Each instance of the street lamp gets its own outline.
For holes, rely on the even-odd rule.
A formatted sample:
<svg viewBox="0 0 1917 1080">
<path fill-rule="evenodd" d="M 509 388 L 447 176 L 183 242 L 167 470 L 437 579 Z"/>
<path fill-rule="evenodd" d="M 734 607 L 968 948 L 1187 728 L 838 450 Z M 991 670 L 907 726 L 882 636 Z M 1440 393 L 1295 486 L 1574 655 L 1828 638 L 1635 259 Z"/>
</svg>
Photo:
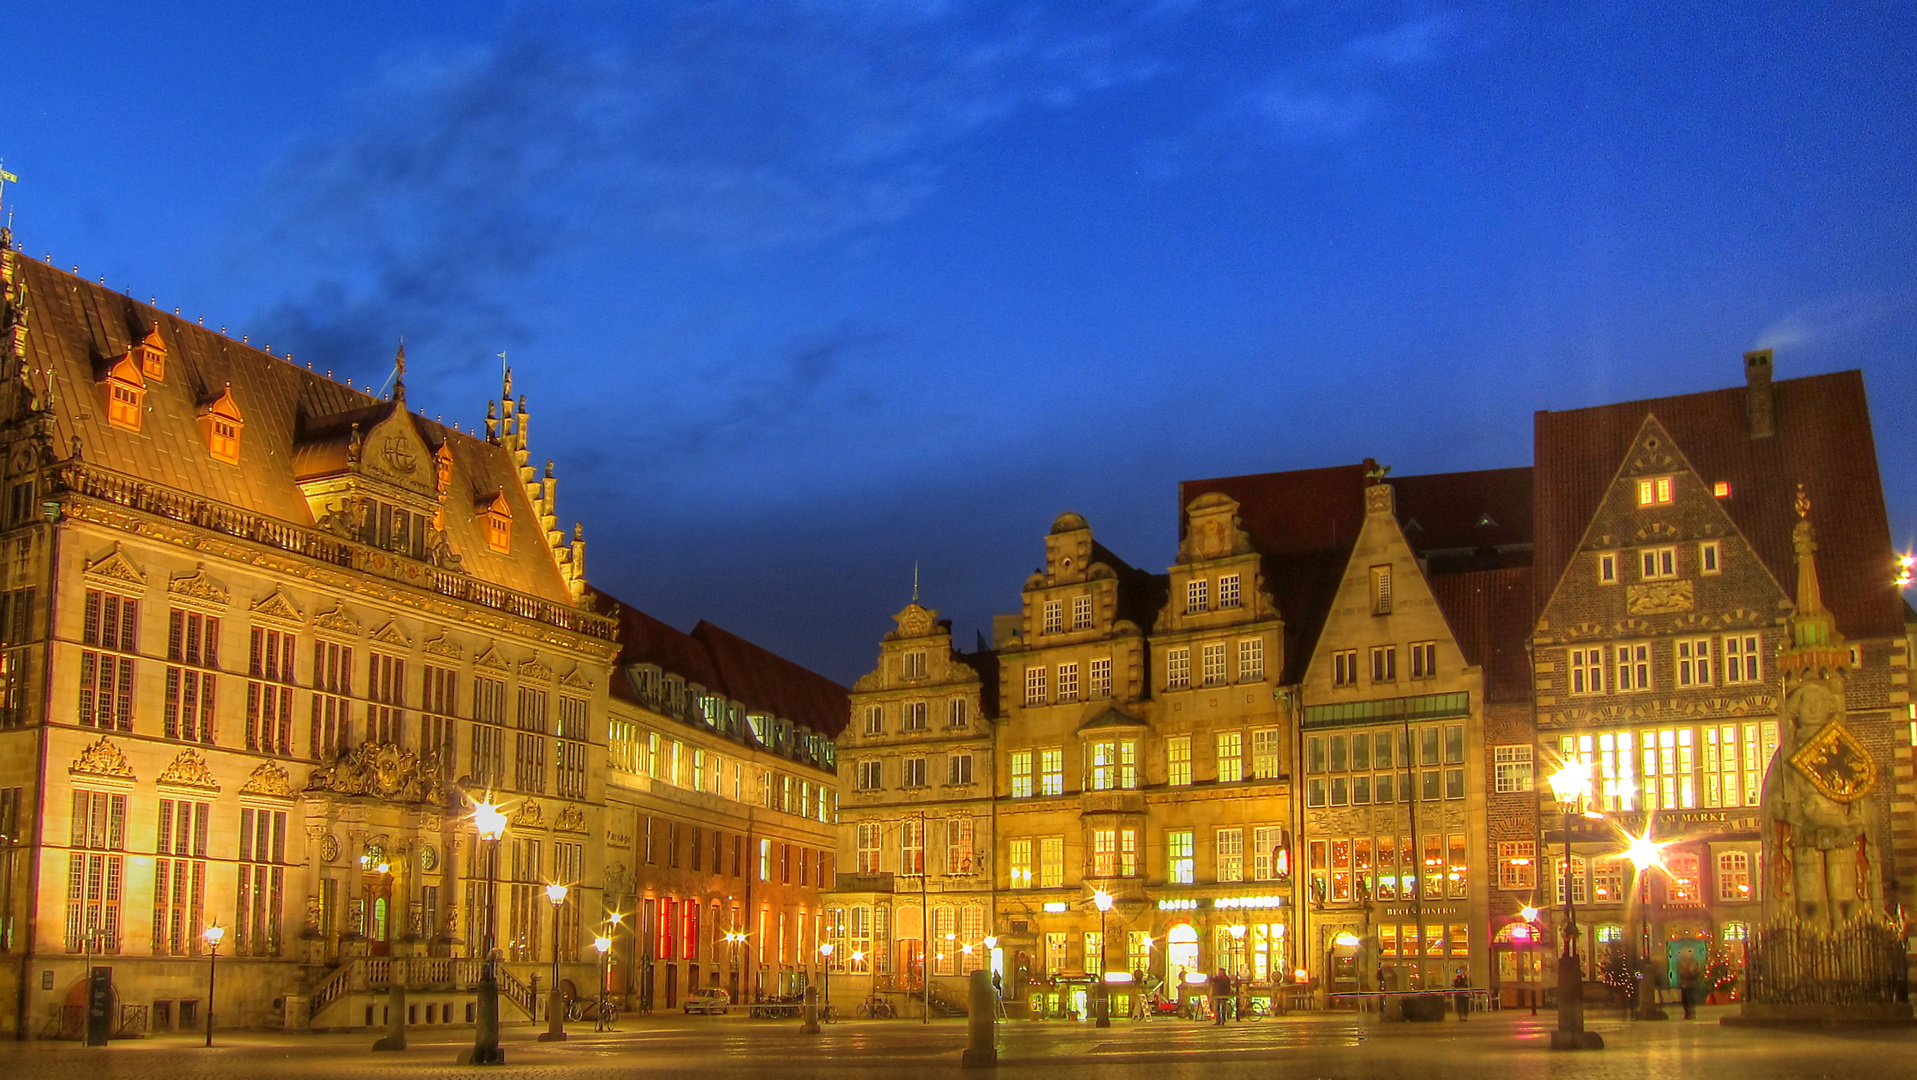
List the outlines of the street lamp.
<svg viewBox="0 0 1917 1080">
<path fill-rule="evenodd" d="M 1110 1027 L 1109 1008 L 1109 990 L 1105 981 L 1107 916 L 1113 905 L 1114 897 L 1103 889 L 1096 889 L 1093 895 L 1093 902 L 1100 914 L 1100 944 L 1097 974 L 1098 981 L 1096 987 L 1098 1013 L 1095 1026 L 1101 1028 Z"/>
<path fill-rule="evenodd" d="M 212 1047 L 214 1018 L 214 1000 L 216 984 L 216 972 L 217 950 L 226 933 L 225 928 L 219 926 L 216 918 L 214 923 L 203 931 L 203 937 L 209 947 L 209 979 L 205 1046 Z"/>
<path fill-rule="evenodd" d="M 1585 1037 L 1583 1019 L 1583 965 L 1578 953 L 1580 934 L 1576 923 L 1572 847 L 1572 823 L 1590 783 L 1591 769 L 1589 763 L 1567 762 L 1549 778 L 1549 783 L 1564 811 L 1564 856 L 1563 885 L 1566 908 L 1566 919 L 1558 971 L 1558 1028 L 1553 1040 L 1554 1048 L 1582 1048 L 1590 1043 Z"/>
<path fill-rule="evenodd" d="M 599 986 L 597 1015 L 595 1031 L 605 1031 L 605 1011 L 608 958 L 612 943 L 610 936 L 601 935 L 594 939 L 593 945 L 599 954 Z"/>
<path fill-rule="evenodd" d="M 498 847 L 507 825 L 507 817 L 499 807 L 486 801 L 475 803 L 472 819 L 480 841 L 492 845 L 486 860 L 486 927 L 483 942 L 484 951 L 477 997 L 477 1020 L 474 1045 L 468 1061 L 475 1065 L 503 1064 L 503 1055 L 499 1046 L 499 994 L 494 955 L 496 893 L 495 882 Z"/>
<path fill-rule="evenodd" d="M 546 894 L 553 907 L 552 957 L 551 964 L 551 984 L 548 997 L 548 1030 L 539 1036 L 539 1042 L 564 1041 L 567 1037 L 564 1027 L 564 1003 L 560 982 L 560 945 L 562 908 L 569 890 L 565 884 L 553 883 L 546 886 Z"/>
<path fill-rule="evenodd" d="M 1638 1019 L 1664 1019 L 1662 1009 L 1647 995 L 1650 958 L 1648 954 L 1649 919 L 1648 880 L 1645 876 L 1651 869 L 1664 870 L 1663 850 L 1673 842 L 1652 840 L 1652 825 L 1647 816 L 1644 834 L 1634 836 L 1627 835 L 1628 843 L 1623 855 L 1634 865 L 1633 887 L 1639 907 L 1641 929 L 1635 943 L 1634 952 L 1638 953 L 1636 977 L 1638 981 Z"/>
<path fill-rule="evenodd" d="M 819 951 L 823 959 L 824 974 L 822 979 L 824 986 L 824 1005 L 829 1007 L 830 1001 L 830 970 L 831 958 L 834 952 L 834 944 L 826 941 L 819 946 Z"/>
</svg>

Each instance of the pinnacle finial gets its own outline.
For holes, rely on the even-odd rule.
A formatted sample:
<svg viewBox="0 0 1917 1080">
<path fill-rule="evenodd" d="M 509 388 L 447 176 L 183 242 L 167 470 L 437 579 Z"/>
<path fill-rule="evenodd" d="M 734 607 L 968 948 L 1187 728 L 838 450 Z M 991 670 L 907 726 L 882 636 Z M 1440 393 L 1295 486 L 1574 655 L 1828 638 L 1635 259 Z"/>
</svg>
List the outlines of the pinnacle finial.
<svg viewBox="0 0 1917 1080">
<path fill-rule="evenodd" d="M 406 369 L 406 358 L 403 335 L 399 340 L 394 366 L 394 379 L 392 395 L 393 400 L 403 403 L 405 391 L 404 384 L 404 377 Z"/>
<path fill-rule="evenodd" d="M 912 603 L 917 604 L 919 600 L 919 564 L 915 559 L 913 573 Z"/>
</svg>

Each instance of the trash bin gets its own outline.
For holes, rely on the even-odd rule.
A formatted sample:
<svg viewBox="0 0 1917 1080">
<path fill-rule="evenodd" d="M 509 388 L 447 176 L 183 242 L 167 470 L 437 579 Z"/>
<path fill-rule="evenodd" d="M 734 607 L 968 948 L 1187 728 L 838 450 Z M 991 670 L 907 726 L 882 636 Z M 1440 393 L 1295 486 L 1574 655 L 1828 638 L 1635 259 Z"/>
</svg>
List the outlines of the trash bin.
<svg viewBox="0 0 1917 1080">
<path fill-rule="evenodd" d="M 1444 994 L 1432 993 L 1406 994 L 1400 999 L 1403 1019 L 1407 1021 L 1442 1022 L 1446 1014 L 1446 1003 Z"/>
</svg>

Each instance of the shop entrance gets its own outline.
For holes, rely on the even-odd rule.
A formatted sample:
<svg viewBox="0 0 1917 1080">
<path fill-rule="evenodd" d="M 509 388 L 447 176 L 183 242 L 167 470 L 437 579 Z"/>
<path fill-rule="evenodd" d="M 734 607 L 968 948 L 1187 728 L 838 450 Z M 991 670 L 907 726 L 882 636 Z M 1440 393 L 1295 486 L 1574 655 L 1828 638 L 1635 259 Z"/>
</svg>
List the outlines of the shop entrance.
<svg viewBox="0 0 1917 1080">
<path fill-rule="evenodd" d="M 367 934 L 370 956 L 383 957 L 390 955 L 391 943 L 390 925 L 391 913 L 392 879 L 390 873 L 374 872 L 363 874 L 362 894 L 367 914 Z"/>
<path fill-rule="evenodd" d="M 1199 962 L 1198 933 L 1190 924 L 1180 924 L 1170 928 L 1167 933 L 1166 957 L 1167 969 L 1165 978 L 1168 985 L 1176 985 L 1181 982 L 1183 973 L 1202 972 Z"/>
</svg>

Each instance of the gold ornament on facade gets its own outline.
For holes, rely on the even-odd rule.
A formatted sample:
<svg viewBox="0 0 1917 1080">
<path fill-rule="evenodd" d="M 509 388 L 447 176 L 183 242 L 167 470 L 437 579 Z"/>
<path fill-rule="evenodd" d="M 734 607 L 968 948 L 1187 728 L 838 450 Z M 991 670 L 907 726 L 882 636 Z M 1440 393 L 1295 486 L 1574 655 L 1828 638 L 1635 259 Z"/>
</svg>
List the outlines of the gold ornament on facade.
<svg viewBox="0 0 1917 1080">
<path fill-rule="evenodd" d="M 1627 609 L 1633 615 L 1663 614 L 1690 611 L 1694 605 L 1694 583 L 1689 580 L 1637 583 L 1628 586 Z"/>
<path fill-rule="evenodd" d="M 353 796 L 369 796 L 393 802 L 445 805 L 449 799 L 437 755 L 421 756 L 397 745 L 368 743 L 348 750 L 337 759 L 313 772 L 305 789 L 310 793 L 330 793 Z"/>
<path fill-rule="evenodd" d="M 90 576 L 128 582 L 144 586 L 146 582 L 145 576 L 126 558 L 117 542 L 110 551 L 98 559 L 86 564 L 85 573 Z"/>
<path fill-rule="evenodd" d="M 217 792 L 220 786 L 213 776 L 204 757 L 190 748 L 180 752 L 158 777 L 156 782 L 160 785 L 201 789 Z"/>
<path fill-rule="evenodd" d="M 554 831 L 573 833 L 586 833 L 587 829 L 585 818 L 581 809 L 576 805 L 570 804 L 564 807 L 553 824 Z"/>
<path fill-rule="evenodd" d="M 241 794 L 286 798 L 291 798 L 295 795 L 288 772 L 276 763 L 266 762 L 255 768 L 239 790 Z"/>
<path fill-rule="evenodd" d="M 69 774 L 134 779 L 135 775 L 123 752 L 105 735 L 98 740 L 86 746 L 68 768 Z"/>
<path fill-rule="evenodd" d="M 356 619 L 342 606 L 336 606 L 333 610 L 319 614 L 314 620 L 317 627 L 347 636 L 358 636 L 362 628 L 360 622 Z"/>
<path fill-rule="evenodd" d="M 202 562 L 193 573 L 171 577 L 168 582 L 168 591 L 173 597 L 196 601 L 206 605 L 223 608 L 228 605 L 230 597 L 228 589 L 221 583 L 208 577 Z"/>
<path fill-rule="evenodd" d="M 264 597 L 250 607 L 251 614 L 257 618 L 291 624 L 300 624 L 304 618 L 302 613 L 281 590 L 276 588 L 273 592 Z"/>
<path fill-rule="evenodd" d="M 536 656 L 518 665 L 518 674 L 522 680 L 541 682 L 550 684 L 554 676 L 553 669 L 543 663 Z"/>
<path fill-rule="evenodd" d="M 543 827 L 543 813 L 537 800 L 526 798 L 509 818 L 510 825 L 517 828 L 536 828 Z"/>
<path fill-rule="evenodd" d="M 429 655 L 438 656 L 457 660 L 462 658 L 463 650 L 456 642 L 449 640 L 443 633 L 440 637 L 428 640 L 421 646 L 423 652 Z"/>
</svg>

